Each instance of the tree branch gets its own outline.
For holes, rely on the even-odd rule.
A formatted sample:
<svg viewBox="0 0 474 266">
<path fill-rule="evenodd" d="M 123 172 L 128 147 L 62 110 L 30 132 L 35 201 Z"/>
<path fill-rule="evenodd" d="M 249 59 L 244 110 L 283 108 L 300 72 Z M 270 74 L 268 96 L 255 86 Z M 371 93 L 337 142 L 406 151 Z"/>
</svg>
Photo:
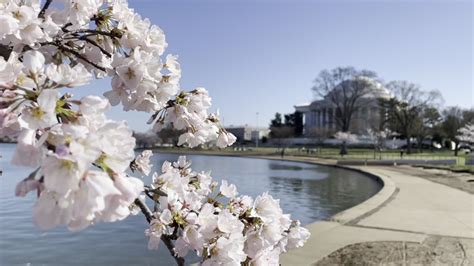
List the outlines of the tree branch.
<svg viewBox="0 0 474 266">
<path fill-rule="evenodd" d="M 176 255 L 174 251 L 174 245 L 172 241 L 169 237 L 170 236 L 162 235 L 161 238 L 162 241 L 168 249 L 178 265 L 181 266 L 185 264 L 184 258 L 182 258 Z M 153 215 L 150 209 L 146 206 L 144 202 L 137 198 L 134 202 L 140 209 L 144 215 L 149 224 L 153 218 Z"/>
<path fill-rule="evenodd" d="M 86 37 L 85 37 L 81 39 L 100 49 L 100 51 L 104 54 L 109 58 L 111 58 L 112 55 L 102 47 L 94 41 L 89 39 Z"/>
<path fill-rule="evenodd" d="M 113 32 L 115 31 L 110 32 L 97 30 L 87 29 L 82 29 L 74 32 L 75 33 L 91 33 L 97 35 L 101 35 L 108 36 L 114 38 L 120 38 L 120 36 L 116 33 Z"/>
<path fill-rule="evenodd" d="M 40 12 L 39 11 L 38 18 L 44 18 L 44 15 L 46 11 L 50 4 L 51 4 L 52 0 L 47 0 L 44 5 Z"/>
<path fill-rule="evenodd" d="M 67 52 L 86 62 L 91 65 L 100 70 L 105 72 L 106 70 L 105 68 L 89 60 L 85 57 L 76 51 L 62 45 L 52 44 L 58 47 L 59 49 Z"/>
</svg>

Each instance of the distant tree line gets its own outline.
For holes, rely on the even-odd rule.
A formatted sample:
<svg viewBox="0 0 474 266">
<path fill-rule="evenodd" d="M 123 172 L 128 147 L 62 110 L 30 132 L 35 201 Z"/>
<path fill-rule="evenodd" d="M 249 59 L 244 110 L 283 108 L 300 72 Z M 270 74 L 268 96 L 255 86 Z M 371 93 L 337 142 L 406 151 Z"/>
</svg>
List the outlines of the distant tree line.
<svg viewBox="0 0 474 266">
<path fill-rule="evenodd" d="M 151 148 L 157 145 L 161 145 L 165 144 L 174 146 L 178 146 L 177 145 L 179 137 L 183 132 L 168 127 L 162 129 L 158 133 L 153 131 L 141 132 L 134 132 L 133 135 L 136 140 L 136 146 L 140 148 Z"/>
<path fill-rule="evenodd" d="M 297 137 L 302 136 L 303 132 L 303 113 L 295 111 L 297 112 L 285 114 L 282 120 L 282 114 L 277 112 L 275 115 L 274 119 L 271 120 L 270 125 L 270 138 L 284 138 Z"/>
<path fill-rule="evenodd" d="M 460 143 L 459 130 L 470 123 L 474 123 L 474 108 L 466 109 L 455 106 L 442 108 L 443 97 L 437 90 L 424 90 L 418 85 L 408 81 L 399 81 L 383 82 L 373 70 L 360 70 L 350 67 L 338 67 L 331 70 L 322 70 L 315 80 L 312 89 L 316 97 L 325 99 L 335 109 L 334 118 L 336 125 L 336 130 L 319 128 L 312 130 L 315 132 L 305 132 L 306 136 L 322 140 L 333 135 L 335 131 L 348 132 L 354 120 L 354 116 L 366 103 L 367 96 L 374 92 L 374 86 L 381 83 L 391 94 L 390 98 L 381 97 L 377 99 L 381 118 L 380 124 L 369 130 L 380 131 L 387 129 L 398 134 L 400 138 L 406 139 L 406 150 L 409 154 L 415 148 L 422 152 L 425 141 L 436 142 L 447 146 L 454 142 L 454 154 L 457 155 Z M 284 115 L 283 122 L 281 113 L 276 114 L 270 125 L 271 132 L 270 136 L 274 138 L 300 137 L 303 133 L 302 114 L 296 112 Z M 416 144 L 411 141 L 415 140 Z"/>
</svg>

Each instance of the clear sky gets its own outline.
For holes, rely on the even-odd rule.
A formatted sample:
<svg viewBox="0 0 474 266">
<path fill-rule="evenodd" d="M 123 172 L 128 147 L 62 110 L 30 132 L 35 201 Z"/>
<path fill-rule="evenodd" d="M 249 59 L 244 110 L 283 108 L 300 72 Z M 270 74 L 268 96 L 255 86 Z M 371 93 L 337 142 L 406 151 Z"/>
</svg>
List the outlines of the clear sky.
<svg viewBox="0 0 474 266">
<path fill-rule="evenodd" d="M 262 0 L 258 1 L 204 0 L 195 1 L 163 0 L 129 0 L 130 6 L 164 30 L 169 44 L 167 52 L 179 55 L 182 71 L 181 87 L 187 91 L 199 86 L 207 88 L 213 98 L 213 106 L 220 109 L 225 125 L 257 125 L 257 111 L 259 127 L 268 125 L 275 112 L 291 113 L 295 104 L 312 101 L 313 97 L 311 90 L 312 82 L 321 70 L 350 65 L 375 71 L 386 81 L 403 79 L 420 84 L 423 89 L 439 89 L 445 98 L 445 106 L 458 105 L 464 107 L 474 107 L 473 48 L 473 1 L 344 1 Z M 115 108 L 109 114 L 114 119 L 128 119 L 131 127 L 140 131 L 146 130 L 147 115 L 132 113 L 124 113 Z M 108 81 L 93 82 L 86 91 L 104 91 L 109 88 Z"/>
</svg>

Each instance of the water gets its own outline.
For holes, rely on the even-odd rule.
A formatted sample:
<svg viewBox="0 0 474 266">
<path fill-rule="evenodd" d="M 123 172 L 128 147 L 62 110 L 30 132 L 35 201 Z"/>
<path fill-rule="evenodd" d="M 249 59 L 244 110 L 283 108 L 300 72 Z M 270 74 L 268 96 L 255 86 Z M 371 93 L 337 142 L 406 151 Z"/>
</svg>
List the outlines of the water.
<svg viewBox="0 0 474 266">
<path fill-rule="evenodd" d="M 63 227 L 44 232 L 35 227 L 32 222 L 31 211 L 35 198 L 34 192 L 25 198 L 14 197 L 14 188 L 17 182 L 27 176 L 31 169 L 13 167 L 8 164 L 14 149 L 14 144 L 0 144 L 0 169 L 4 171 L 0 179 L 0 265 L 170 265 L 175 264 L 163 245 L 159 251 L 147 251 L 147 241 L 143 232 L 147 225 L 142 215 L 132 216 L 121 222 L 94 225 L 78 233 L 72 233 Z M 224 178 L 237 185 L 239 193 L 256 196 L 268 190 L 276 198 L 281 199 L 281 205 L 285 213 L 291 213 L 293 218 L 298 219 L 304 224 L 327 218 L 341 211 L 358 204 L 375 194 L 380 188 L 379 184 L 367 176 L 342 169 L 294 162 L 285 162 L 257 159 L 214 156 L 188 155 L 194 170 L 212 170 L 212 176 L 217 180 Z M 179 155 L 160 153 L 153 156 L 152 162 L 158 170 L 164 160 L 175 161 Z M 150 180 L 144 180 L 146 184 Z"/>
</svg>

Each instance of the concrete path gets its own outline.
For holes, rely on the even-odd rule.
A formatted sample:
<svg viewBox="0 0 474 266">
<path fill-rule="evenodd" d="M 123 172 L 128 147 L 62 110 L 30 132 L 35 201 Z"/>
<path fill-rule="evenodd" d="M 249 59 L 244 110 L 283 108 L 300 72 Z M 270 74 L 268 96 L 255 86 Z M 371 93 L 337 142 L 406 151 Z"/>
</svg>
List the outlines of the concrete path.
<svg viewBox="0 0 474 266">
<path fill-rule="evenodd" d="M 384 188 L 372 198 L 361 204 L 343 212 L 333 217 L 332 221 L 317 222 L 306 226 L 311 231 L 312 236 L 304 247 L 285 254 L 281 257 L 281 265 L 309 265 L 313 264 L 337 250 L 351 244 L 373 241 L 400 241 L 422 243 L 428 236 L 457 237 L 470 241 L 474 241 L 474 195 L 412 175 L 397 172 L 397 167 L 360 166 L 358 167 L 351 167 L 380 177 L 385 184 Z M 316 162 L 314 159 L 305 161 Z"/>
<path fill-rule="evenodd" d="M 413 176 L 404 175 L 397 173 L 396 169 L 389 168 L 383 169 L 366 167 L 370 169 L 364 169 L 374 174 L 387 176 L 394 182 L 399 189 L 399 191 L 390 202 L 373 214 L 359 221 L 356 225 L 423 233 L 426 234 L 470 238 L 474 238 L 474 196 L 466 192 L 455 189 L 420 178 Z"/>
</svg>

